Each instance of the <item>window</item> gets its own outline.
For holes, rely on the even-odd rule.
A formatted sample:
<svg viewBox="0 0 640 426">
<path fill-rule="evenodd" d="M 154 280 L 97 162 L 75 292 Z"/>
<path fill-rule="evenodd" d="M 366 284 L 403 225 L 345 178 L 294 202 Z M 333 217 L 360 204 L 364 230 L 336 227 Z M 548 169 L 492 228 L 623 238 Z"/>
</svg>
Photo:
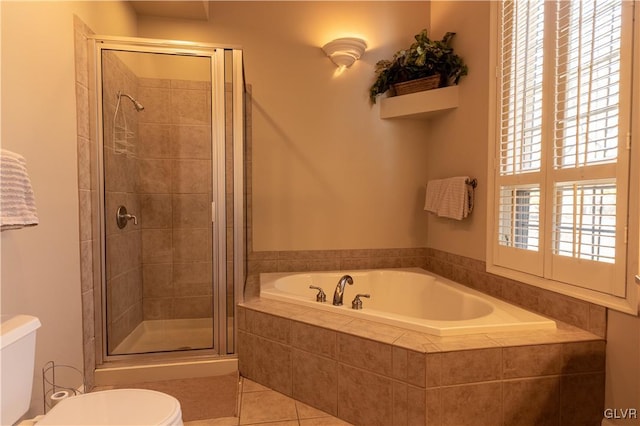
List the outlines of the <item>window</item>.
<svg viewBox="0 0 640 426">
<path fill-rule="evenodd" d="M 495 136 L 493 182 L 493 224 L 489 227 L 490 251 L 488 265 L 504 275 L 515 272 L 521 280 L 535 284 L 556 283 L 625 298 L 625 272 L 631 102 L 631 52 L 633 2 L 618 0 L 531 1 L 507 0 L 498 4 L 497 122 Z"/>
</svg>

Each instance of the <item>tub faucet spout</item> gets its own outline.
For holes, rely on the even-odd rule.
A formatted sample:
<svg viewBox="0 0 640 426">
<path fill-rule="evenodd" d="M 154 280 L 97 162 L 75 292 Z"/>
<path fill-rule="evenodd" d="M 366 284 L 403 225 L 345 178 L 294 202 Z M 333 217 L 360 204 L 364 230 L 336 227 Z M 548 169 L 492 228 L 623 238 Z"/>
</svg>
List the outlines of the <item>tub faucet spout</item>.
<svg viewBox="0 0 640 426">
<path fill-rule="evenodd" d="M 349 275 L 343 275 L 340 279 L 336 287 L 333 298 L 333 305 L 338 306 L 344 305 L 343 304 L 344 289 L 346 284 L 353 285 L 353 278 Z"/>
</svg>

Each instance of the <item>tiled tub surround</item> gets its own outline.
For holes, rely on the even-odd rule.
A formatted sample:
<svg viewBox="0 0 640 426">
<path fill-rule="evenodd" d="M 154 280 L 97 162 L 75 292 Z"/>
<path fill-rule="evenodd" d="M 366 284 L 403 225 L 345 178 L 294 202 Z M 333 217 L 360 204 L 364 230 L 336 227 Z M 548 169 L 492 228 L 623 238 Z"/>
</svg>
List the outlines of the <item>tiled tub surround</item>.
<svg viewBox="0 0 640 426">
<path fill-rule="evenodd" d="M 249 270 L 245 293 L 246 300 L 259 296 L 259 274 L 266 272 L 290 272 L 396 268 L 419 267 L 508 302 L 532 311 L 567 323 L 591 332 L 601 337 L 605 337 L 606 327 L 606 311 L 604 307 L 498 276 L 486 272 L 485 262 L 429 248 L 399 248 L 397 249 L 371 249 L 263 252 L 254 252 L 249 255 Z"/>
<path fill-rule="evenodd" d="M 253 299 L 240 305 L 238 310 L 239 368 L 243 376 L 354 424 L 367 425 L 519 425 L 530 424 L 595 425 L 600 423 L 603 408 L 605 343 L 603 338 L 560 321 L 556 330 L 509 332 L 440 337 L 315 309 L 267 299 Z"/>
<path fill-rule="evenodd" d="M 238 314 L 239 364 L 242 375 L 352 423 L 359 424 L 497 425 L 506 424 L 600 425 L 604 400 L 604 377 L 606 308 L 486 273 L 484 262 L 432 249 L 405 249 L 256 252 L 249 256 L 249 274 L 245 291 L 245 303 L 240 305 Z M 557 320 L 557 329 L 552 331 L 509 332 L 440 337 L 277 301 L 259 299 L 259 274 L 263 272 L 284 272 L 381 268 L 420 267 Z"/>
</svg>

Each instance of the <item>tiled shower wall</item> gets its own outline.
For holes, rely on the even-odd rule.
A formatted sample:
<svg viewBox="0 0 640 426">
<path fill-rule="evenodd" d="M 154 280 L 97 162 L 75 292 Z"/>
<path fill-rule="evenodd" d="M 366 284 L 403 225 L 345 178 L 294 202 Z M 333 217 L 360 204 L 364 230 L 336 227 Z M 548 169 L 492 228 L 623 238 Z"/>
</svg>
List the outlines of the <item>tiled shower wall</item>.
<svg viewBox="0 0 640 426">
<path fill-rule="evenodd" d="M 140 148 L 139 157 L 141 202 L 140 207 L 142 234 L 143 302 L 144 320 L 196 318 L 212 317 L 212 233 L 211 210 L 212 193 L 211 150 L 211 87 L 210 82 L 139 78 L 138 100 L 146 107 L 139 118 Z"/>
<path fill-rule="evenodd" d="M 130 220 L 122 230 L 117 227 L 115 217 L 118 206 L 126 206 L 128 213 L 139 216 L 140 206 L 140 196 L 138 190 L 140 183 L 139 164 L 137 153 L 139 144 L 138 125 L 140 114 L 127 97 L 121 97 L 116 118 L 117 93 L 122 92 L 138 98 L 138 77 L 112 52 L 104 52 L 102 75 L 103 84 L 104 166 L 106 245 L 106 261 L 107 323 L 110 350 L 114 349 L 143 319 L 142 301 L 143 277 L 141 252 L 142 244 L 142 234 L 139 227 Z"/>
</svg>

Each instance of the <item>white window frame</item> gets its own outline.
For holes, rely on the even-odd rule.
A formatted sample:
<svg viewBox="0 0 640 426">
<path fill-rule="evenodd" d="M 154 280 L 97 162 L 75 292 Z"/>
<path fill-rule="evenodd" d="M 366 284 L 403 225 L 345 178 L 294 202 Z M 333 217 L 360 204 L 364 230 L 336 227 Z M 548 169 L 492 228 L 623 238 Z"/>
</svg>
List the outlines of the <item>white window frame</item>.
<svg viewBox="0 0 640 426">
<path fill-rule="evenodd" d="M 486 243 L 488 272 L 548 290 L 559 293 L 635 315 L 638 315 L 639 288 L 634 279 L 640 271 L 640 142 L 632 143 L 633 139 L 629 141 L 628 161 L 630 165 L 628 182 L 621 182 L 620 188 L 628 195 L 617 208 L 622 208 L 627 215 L 627 233 L 622 232 L 622 239 L 626 238 L 624 249 L 616 252 L 616 264 L 623 265 L 621 272 L 622 289 L 613 292 L 609 289 L 590 289 L 542 277 L 536 273 L 522 272 L 530 266 L 527 254 L 515 259 L 514 267 L 498 266 L 497 229 L 498 199 L 500 195 L 496 185 L 500 158 L 498 154 L 500 121 L 498 97 L 499 24 L 500 2 L 491 2 L 490 69 L 495 71 L 491 72 L 490 87 L 489 119 L 493 125 L 489 126 L 488 149 L 489 154 L 488 167 L 487 239 Z M 632 116 L 631 135 L 640 135 L 640 94 L 640 0 L 628 1 L 625 7 L 635 4 L 633 34 L 633 65 L 632 76 L 626 76 L 632 80 L 631 103 Z M 542 238 L 539 254 L 548 259 L 551 254 L 551 244 Z M 547 210 L 544 214 L 550 226 L 552 208 L 545 203 Z M 513 184 L 526 183 L 526 179 Z M 549 263 L 545 260 L 544 267 L 548 267 Z M 541 227 L 541 233 L 548 232 Z M 618 150 L 627 149 L 623 145 Z"/>
</svg>

